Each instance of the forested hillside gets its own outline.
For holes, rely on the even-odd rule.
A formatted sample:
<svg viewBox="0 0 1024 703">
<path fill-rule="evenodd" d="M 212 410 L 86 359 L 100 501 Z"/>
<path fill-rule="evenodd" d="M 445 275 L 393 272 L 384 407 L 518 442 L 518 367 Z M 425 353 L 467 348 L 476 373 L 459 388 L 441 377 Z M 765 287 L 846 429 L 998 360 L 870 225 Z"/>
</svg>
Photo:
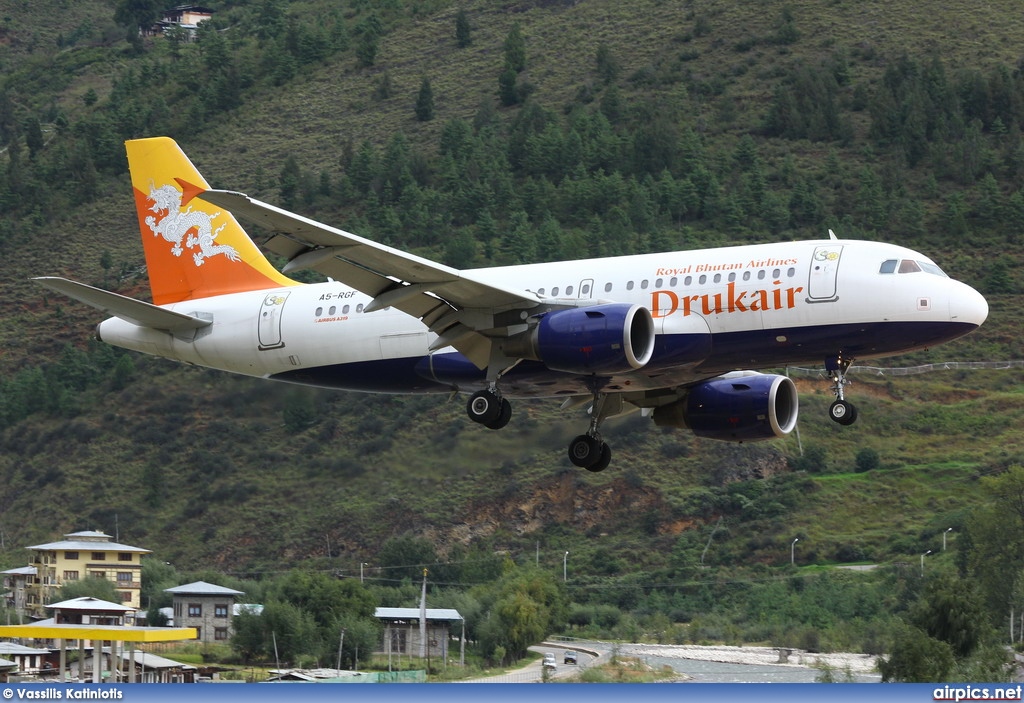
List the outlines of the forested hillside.
<svg viewBox="0 0 1024 703">
<path fill-rule="evenodd" d="M 416 576 L 396 569 L 428 563 L 457 600 L 470 586 L 496 578 L 495 554 L 558 579 L 570 551 L 557 625 L 654 632 L 704 618 L 706 639 L 818 640 L 820 645 L 874 649 L 902 611 L 929 633 L 906 569 L 875 585 L 890 597 L 857 612 L 809 611 L 800 593 L 837 604 L 859 576 L 773 581 L 795 550 L 801 565 L 865 560 L 912 564 L 952 526 L 954 551 L 936 556 L 949 574 L 981 572 L 987 523 L 978 507 L 1003 495 L 1008 467 L 1021 464 L 1022 388 L 1014 371 L 947 371 L 911 377 L 855 375 L 851 391 L 862 412 L 857 425 L 844 429 L 826 421 L 827 382 L 803 374 L 800 436 L 760 445 L 717 445 L 631 417 L 607 425 L 617 449 L 616 468 L 597 476 L 570 468 L 563 447 L 586 419 L 551 402 L 524 403 L 510 426 L 498 434 L 467 423 L 462 402 L 321 392 L 262 383 L 123 353 L 89 340 L 98 315 L 30 284 L 32 275 L 63 275 L 140 298 L 149 296 L 123 149 L 124 139 L 168 134 L 178 140 L 214 186 L 235 189 L 457 268 L 825 236 L 886 240 L 918 248 L 989 297 L 993 315 L 981 331 L 945 348 L 885 362 L 900 367 L 945 360 L 1020 359 L 1021 232 L 1024 227 L 1024 19 L 1016 2 L 907 4 L 846 0 L 745 3 L 588 0 L 584 2 L 336 2 L 265 0 L 208 3 L 217 13 L 189 40 L 183 32 L 140 37 L 158 6 L 139 1 L 0 1 L 0 240 L 7 310 L 0 320 L 0 562 L 23 564 L 24 547 L 78 529 L 100 529 L 147 548 L 184 571 L 205 569 L 251 578 L 294 567 L 352 576 L 365 561 L 377 586 Z M 977 593 L 999 628 L 1016 597 L 991 577 Z M 757 609 L 758 598 L 794 603 L 788 619 Z M 1000 573 L 1019 573 L 1024 553 L 999 553 Z"/>
</svg>

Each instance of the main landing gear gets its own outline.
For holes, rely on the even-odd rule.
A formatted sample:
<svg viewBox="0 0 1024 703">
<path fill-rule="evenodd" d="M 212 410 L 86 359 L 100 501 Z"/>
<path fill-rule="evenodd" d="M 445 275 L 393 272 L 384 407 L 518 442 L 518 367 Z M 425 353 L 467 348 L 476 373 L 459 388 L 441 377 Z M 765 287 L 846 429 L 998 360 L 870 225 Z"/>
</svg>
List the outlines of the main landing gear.
<svg viewBox="0 0 1024 703">
<path fill-rule="evenodd" d="M 844 388 L 849 382 L 846 378 L 846 374 L 854 358 L 840 356 L 826 359 L 826 370 L 833 382 L 831 390 L 837 399 L 829 408 L 829 417 L 834 421 L 842 425 L 851 425 L 856 421 L 858 414 L 856 407 L 844 399 Z"/>
<path fill-rule="evenodd" d="M 475 393 L 471 396 L 467 404 L 467 413 L 473 421 L 490 429 L 501 429 L 508 424 L 512 416 L 512 410 L 511 403 L 500 394 L 495 386 Z"/>
<path fill-rule="evenodd" d="M 570 442 L 568 449 L 569 460 L 575 465 L 593 472 L 599 472 L 608 467 L 611 459 L 611 450 L 602 439 L 598 430 L 601 423 L 604 419 L 621 411 L 622 401 L 619 396 L 595 392 L 590 428 L 586 434 L 579 435 Z M 473 393 L 467 404 L 467 414 L 473 421 L 490 429 L 499 429 L 507 425 L 512 415 L 511 405 L 495 387 Z"/>
</svg>

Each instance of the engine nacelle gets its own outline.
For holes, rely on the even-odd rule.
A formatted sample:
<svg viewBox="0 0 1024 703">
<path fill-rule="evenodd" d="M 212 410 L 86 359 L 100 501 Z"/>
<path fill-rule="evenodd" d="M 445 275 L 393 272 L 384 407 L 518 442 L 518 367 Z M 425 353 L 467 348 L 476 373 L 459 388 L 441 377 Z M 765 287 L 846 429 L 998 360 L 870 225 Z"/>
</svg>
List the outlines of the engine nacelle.
<svg viewBox="0 0 1024 703">
<path fill-rule="evenodd" d="M 582 374 L 611 374 L 627 372 L 641 368 L 649 361 L 654 351 L 655 335 L 653 319 L 649 310 L 639 305 L 612 303 L 553 311 L 543 315 L 536 326 L 527 332 L 506 341 L 504 348 L 506 354 L 543 362 L 551 370 Z"/>
<path fill-rule="evenodd" d="M 697 436 L 724 441 L 740 442 L 765 440 L 785 436 L 795 428 L 798 415 L 798 396 L 795 385 L 789 377 L 745 371 L 736 372 L 693 386 L 685 397 L 670 404 L 656 408 L 652 416 L 656 425 L 688 428 Z"/>
</svg>

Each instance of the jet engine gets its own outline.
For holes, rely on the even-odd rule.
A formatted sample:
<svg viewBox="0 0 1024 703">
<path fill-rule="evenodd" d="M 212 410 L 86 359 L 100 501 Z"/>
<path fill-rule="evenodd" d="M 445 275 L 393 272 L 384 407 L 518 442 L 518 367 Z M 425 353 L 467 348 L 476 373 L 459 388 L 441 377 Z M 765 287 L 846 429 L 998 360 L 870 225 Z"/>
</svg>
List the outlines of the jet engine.
<svg viewBox="0 0 1024 703">
<path fill-rule="evenodd" d="M 651 417 L 657 425 L 690 429 L 697 436 L 724 441 L 740 442 L 765 440 L 787 435 L 796 425 L 798 414 L 798 396 L 795 385 L 788 377 L 747 371 L 732 373 L 692 386 L 681 399 L 655 409 Z"/>
<path fill-rule="evenodd" d="M 653 320 L 650 311 L 640 305 L 620 303 L 611 303 L 587 307 L 566 309 L 545 313 L 531 329 L 506 341 L 503 349 L 507 355 L 540 361 L 551 370 L 582 374 L 611 374 L 628 372 L 643 367 L 650 359 L 654 351 L 655 335 Z"/>
</svg>

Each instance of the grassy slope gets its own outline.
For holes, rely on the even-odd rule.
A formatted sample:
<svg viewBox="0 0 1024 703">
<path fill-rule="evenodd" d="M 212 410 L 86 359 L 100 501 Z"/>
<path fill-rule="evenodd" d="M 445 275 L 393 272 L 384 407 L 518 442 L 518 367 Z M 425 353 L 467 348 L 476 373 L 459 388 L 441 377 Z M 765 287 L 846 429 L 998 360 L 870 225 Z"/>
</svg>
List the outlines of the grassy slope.
<svg viewBox="0 0 1024 703">
<path fill-rule="evenodd" d="M 95 527 L 111 531 L 115 513 L 125 540 L 141 544 L 182 565 L 215 565 L 227 569 L 304 560 L 349 568 L 370 557 L 382 538 L 409 530 L 433 535 L 442 546 L 460 539 L 485 539 L 493 548 L 522 547 L 540 539 L 551 549 L 587 553 L 597 545 L 625 556 L 641 543 L 646 560 L 669 551 L 681 527 L 704 524 L 688 512 L 688 496 L 723 464 L 745 466 L 797 453 L 796 438 L 766 445 L 727 447 L 657 430 L 633 417 L 608 424 L 616 456 L 613 470 L 598 476 L 567 469 L 564 443 L 583 426 L 581 414 L 559 414 L 551 403 L 521 404 L 510 428 L 494 434 L 466 422 L 461 401 L 311 394 L 330 420 L 294 437 L 280 425 L 280 408 L 294 390 L 140 359 L 138 379 L 124 391 L 107 394 L 85 417 L 72 421 L 36 419 L 19 429 L 0 462 L 15 477 L 3 496 L 6 514 L 32 516 L 4 526 L 8 545 L 32 543 L 61 531 Z M 336 170 L 344 139 L 383 141 L 400 128 L 421 148 L 432 148 L 444 119 L 472 116 L 481 102 L 494 99 L 503 38 L 514 22 L 522 24 L 536 96 L 544 105 L 558 109 L 592 78 L 595 46 L 608 43 L 627 76 L 644 67 L 671 62 L 684 49 L 700 53 L 687 67 L 709 81 L 724 74 L 739 81 L 729 94 L 755 110 L 743 113 L 737 128 L 752 125 L 770 96 L 770 77 L 789 62 L 814 60 L 838 49 L 876 57 L 853 65 L 865 77 L 901 51 L 924 52 L 941 41 L 943 55 L 980 67 L 1016 60 L 1022 22 L 1011 1 L 966 9 L 957 2 L 921 8 L 883 2 L 791 2 L 803 42 L 788 49 L 765 45 L 737 53 L 736 41 L 770 35 L 783 3 L 594 2 L 540 6 L 469 2 L 475 45 L 460 52 L 453 47 L 454 7 L 386 37 L 376 69 L 357 70 L 350 57 L 307 74 L 286 88 L 270 91 L 216 128 L 181 140 L 214 184 L 252 191 L 258 165 L 271 175 L 291 152 L 308 168 Z M 935 519 L 977 498 L 977 475 L 1021 459 L 1019 433 L 1022 397 L 1013 374 L 971 373 L 881 380 L 858 378 L 852 392 L 863 413 L 857 426 L 843 430 L 824 420 L 826 382 L 803 380 L 802 442 L 827 446 L 831 469 L 848 469 L 862 446 L 879 450 L 885 467 L 871 474 L 823 476 L 805 502 L 781 521 L 763 523 L 754 559 L 781 564 L 793 533 L 826 560 L 841 544 L 860 543 L 876 558 L 917 552 L 920 535 Z M 123 187 L 76 213 L 43 246 L 26 242 L 6 258 L 8 313 L 0 321 L 9 372 L 31 354 L 84 338 L 97 317 L 76 305 L 49 302 L 24 280 L 33 273 L 57 273 L 97 282 L 100 251 L 110 250 L 118 261 L 140 262 L 141 253 L 125 177 Z M 938 358 L 1002 358 L 1017 353 L 1015 300 L 995 301 L 993 320 L 978 338 L 942 350 Z M 432 80 L 438 118 L 424 125 L 413 120 L 414 95 L 424 74 Z M 715 123 L 715 100 L 682 96 L 709 134 L 728 128 Z M 765 147 L 794 153 L 797 163 L 821 170 L 820 145 L 784 143 Z M 167 496 L 153 509 L 139 500 L 156 466 Z M 394 98 L 377 103 L 372 90 L 386 68 L 395 87 Z M 710 19 L 711 34 L 685 41 L 699 15 Z M 655 534 L 641 532 L 637 517 L 654 513 Z M 367 444 L 374 437 L 394 437 L 391 446 Z M 55 470 L 60 479 L 41 485 L 38 478 Z M 21 552 L 9 550 L 2 559 L 20 564 Z M 221 495 L 203 509 L 200 495 Z M 212 463 L 196 446 L 223 459 Z M 743 524 L 731 531 L 742 540 Z"/>
</svg>

